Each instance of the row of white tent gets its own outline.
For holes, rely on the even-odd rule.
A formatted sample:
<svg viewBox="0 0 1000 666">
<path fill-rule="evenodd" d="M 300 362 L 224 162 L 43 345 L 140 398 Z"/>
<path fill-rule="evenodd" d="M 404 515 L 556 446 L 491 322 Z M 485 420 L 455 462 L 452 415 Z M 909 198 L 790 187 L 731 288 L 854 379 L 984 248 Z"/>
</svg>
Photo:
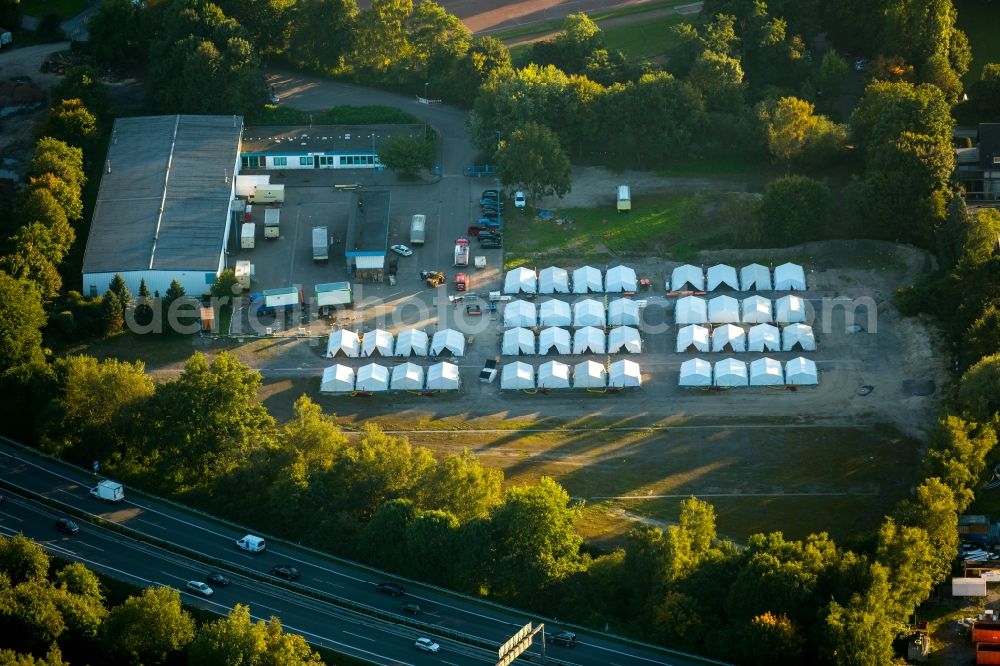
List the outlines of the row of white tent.
<svg viewBox="0 0 1000 666">
<path fill-rule="evenodd" d="M 742 303 L 733 297 L 722 295 L 707 300 L 696 296 L 688 296 L 678 299 L 675 306 L 675 322 L 681 325 L 711 323 L 763 323 L 767 322 L 798 323 L 806 321 L 806 300 L 794 295 L 787 295 L 775 300 L 772 308 L 772 301 L 764 297 L 754 296 L 744 299 Z"/>
<path fill-rule="evenodd" d="M 612 363 L 608 369 L 603 365 L 594 361 L 585 361 L 572 367 L 572 385 L 570 377 L 571 366 L 557 361 L 549 361 L 539 366 L 537 372 L 537 381 L 535 370 L 530 364 L 518 361 L 504 365 L 501 372 L 501 389 L 533 389 L 537 388 L 554 389 L 583 388 L 629 388 L 640 387 L 642 382 L 640 365 L 632 361 L 622 360 Z"/>
<path fill-rule="evenodd" d="M 595 327 L 587 326 L 576 330 L 572 336 L 572 346 L 570 333 L 566 329 L 555 327 L 544 328 L 539 334 L 537 346 L 534 332 L 528 328 L 518 327 L 504 331 L 502 339 L 501 350 L 502 355 L 544 355 L 554 350 L 558 354 L 572 354 L 641 353 L 642 344 L 640 334 L 636 328 L 625 326 L 612 328 L 606 337 L 603 330 Z"/>
<path fill-rule="evenodd" d="M 384 392 L 391 390 L 457 390 L 461 384 L 458 366 L 445 362 L 435 364 L 426 369 L 411 362 L 407 362 L 390 368 L 379 364 L 372 363 L 355 370 L 348 366 L 337 364 L 324 370 L 320 389 L 321 393 L 342 393 L 356 391 Z"/>
<path fill-rule="evenodd" d="M 678 331 L 676 350 L 679 353 L 690 351 L 707 352 L 716 352 L 731 351 L 735 352 L 794 351 L 798 349 L 805 351 L 816 351 L 815 335 L 811 326 L 795 323 L 780 329 L 770 324 L 759 324 L 750 328 L 748 332 L 742 328 L 731 324 L 726 324 L 709 329 L 699 325 L 688 325 Z"/>
<path fill-rule="evenodd" d="M 582 327 L 587 326 L 626 325 L 635 326 L 640 324 L 640 306 L 637 301 L 625 298 L 620 298 L 610 301 L 606 312 L 603 303 L 594 299 L 583 299 L 571 305 L 567 302 L 553 299 L 543 302 L 538 306 L 530 301 L 514 300 L 505 304 L 503 321 L 505 327 L 523 327 L 532 328 L 538 325 L 545 326 Z"/>
<path fill-rule="evenodd" d="M 635 269 L 620 265 L 609 269 L 603 277 L 599 269 L 589 266 L 584 266 L 573 271 L 571 291 L 568 271 L 558 267 L 548 267 L 538 272 L 522 267 L 510 271 L 505 275 L 504 294 L 537 294 L 570 293 L 581 294 L 605 292 L 609 293 L 632 292 L 637 291 L 638 283 Z"/>
<path fill-rule="evenodd" d="M 714 369 L 710 362 L 697 358 L 686 361 L 681 365 L 679 380 L 679 385 L 686 387 L 706 387 L 710 386 L 727 387 L 800 385 L 815 385 L 819 384 L 816 363 L 801 356 L 787 361 L 783 369 L 779 361 L 765 357 L 748 363 L 734 358 L 727 358 L 714 363 Z"/>
<path fill-rule="evenodd" d="M 362 337 L 353 331 L 342 329 L 330 333 L 325 357 L 332 358 L 340 354 L 350 358 L 365 357 L 376 355 L 383 357 L 437 356 L 446 351 L 457 357 L 463 356 L 465 349 L 465 338 L 459 331 L 448 329 L 437 331 L 432 338 L 425 332 L 419 329 L 408 329 L 401 332 L 394 339 L 393 334 L 380 328 L 364 333 Z"/>
<path fill-rule="evenodd" d="M 793 263 L 786 263 L 774 268 L 773 282 L 770 268 L 759 264 L 750 264 L 740 269 L 738 277 L 735 267 L 720 263 L 707 269 L 707 274 L 702 268 L 687 264 L 674 268 L 666 287 L 670 291 L 692 290 L 697 291 L 711 291 L 726 287 L 736 291 L 794 291 L 802 291 L 806 290 L 805 273 L 803 267 Z"/>
</svg>

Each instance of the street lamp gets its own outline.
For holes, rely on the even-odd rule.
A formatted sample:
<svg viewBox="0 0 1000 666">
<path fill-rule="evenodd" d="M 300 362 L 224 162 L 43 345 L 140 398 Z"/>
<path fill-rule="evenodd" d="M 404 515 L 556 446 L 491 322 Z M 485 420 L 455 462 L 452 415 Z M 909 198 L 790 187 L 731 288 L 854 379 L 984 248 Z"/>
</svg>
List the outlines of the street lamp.
<svg viewBox="0 0 1000 666">
<path fill-rule="evenodd" d="M 372 162 L 373 184 L 377 184 L 377 164 L 376 141 L 376 135 L 373 131 L 372 136 Z"/>
<path fill-rule="evenodd" d="M 429 82 L 425 82 L 425 90 L 424 99 L 429 102 L 428 94 L 428 90 Z"/>
</svg>

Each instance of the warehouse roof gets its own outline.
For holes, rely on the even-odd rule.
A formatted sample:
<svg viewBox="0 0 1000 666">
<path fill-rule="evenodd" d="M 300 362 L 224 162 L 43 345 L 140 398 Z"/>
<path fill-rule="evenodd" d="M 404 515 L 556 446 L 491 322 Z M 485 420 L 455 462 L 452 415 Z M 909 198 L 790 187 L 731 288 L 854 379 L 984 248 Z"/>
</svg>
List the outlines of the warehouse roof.
<svg viewBox="0 0 1000 666">
<path fill-rule="evenodd" d="M 423 124 L 394 124 L 390 125 L 323 125 L 308 127 L 286 126 L 268 126 L 247 128 L 243 138 L 242 154 L 303 154 L 314 153 L 337 154 L 371 154 L 374 140 L 376 150 L 386 139 L 401 135 L 424 137 L 427 127 Z"/>
<path fill-rule="evenodd" d="M 346 256 L 382 256 L 386 253 L 389 228 L 390 202 L 390 193 L 386 190 L 366 190 L 354 192 L 353 201 L 348 214 L 348 222 L 346 250 Z"/>
<path fill-rule="evenodd" d="M 103 171 L 83 263 L 83 273 L 141 270 L 216 270 L 223 247 L 243 119 L 239 116 L 196 116 L 174 115 L 116 119 Z"/>
</svg>

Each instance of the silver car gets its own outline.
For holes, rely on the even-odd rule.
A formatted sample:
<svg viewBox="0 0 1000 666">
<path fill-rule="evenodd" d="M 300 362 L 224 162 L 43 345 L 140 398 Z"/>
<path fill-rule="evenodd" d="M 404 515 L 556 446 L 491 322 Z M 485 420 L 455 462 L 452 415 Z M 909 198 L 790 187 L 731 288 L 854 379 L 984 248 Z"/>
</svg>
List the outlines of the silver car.
<svg viewBox="0 0 1000 666">
<path fill-rule="evenodd" d="M 192 580 L 187 582 L 186 587 L 189 592 L 199 594 L 207 597 L 213 594 L 212 588 L 205 583 L 200 581 Z"/>
<path fill-rule="evenodd" d="M 415 647 L 420 650 L 432 653 L 438 653 L 440 649 L 440 646 L 429 638 L 421 637 L 415 641 Z"/>
</svg>

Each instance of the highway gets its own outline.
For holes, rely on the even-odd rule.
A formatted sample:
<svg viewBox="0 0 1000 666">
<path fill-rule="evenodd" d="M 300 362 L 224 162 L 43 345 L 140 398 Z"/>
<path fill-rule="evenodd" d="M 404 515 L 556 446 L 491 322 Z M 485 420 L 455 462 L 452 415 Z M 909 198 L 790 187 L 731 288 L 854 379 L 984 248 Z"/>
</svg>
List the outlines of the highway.
<svg viewBox="0 0 1000 666">
<path fill-rule="evenodd" d="M 43 544 L 52 553 L 83 562 L 90 568 L 140 586 L 165 585 L 182 590 L 183 601 L 225 614 L 236 603 L 247 604 L 256 618 L 279 617 L 287 630 L 302 634 L 311 643 L 378 664 L 495 664 L 496 648 L 533 617 L 529 614 L 420 585 L 271 538 L 264 553 L 250 554 L 237 549 L 234 541 L 251 530 L 127 490 L 125 500 L 117 504 L 103 503 L 88 494 L 96 478 L 72 467 L 29 453 L 0 439 L 0 477 L 11 490 L 0 490 L 6 498 L 0 505 L 0 532 L 9 535 L 21 532 Z M 579 635 L 576 647 L 544 645 L 546 655 L 562 663 L 583 666 L 693 666 L 715 662 L 680 653 L 660 652 L 654 648 L 611 640 L 572 628 Z M 165 549 L 76 518 L 81 532 L 71 536 L 57 532 L 53 522 L 65 513 L 30 500 L 33 493 L 130 530 L 138 537 L 163 542 Z M 207 599 L 183 590 L 187 580 L 202 580 L 210 570 L 221 570 L 234 581 Z M 406 626 L 368 613 L 401 614 L 402 603 L 418 603 L 424 612 L 416 619 L 425 627 Z M 275 564 L 291 564 L 301 572 L 301 578 L 291 585 L 268 575 Z M 375 592 L 377 582 L 397 581 L 406 587 L 406 596 L 395 597 Z M 413 644 L 417 636 L 429 636 L 442 646 L 436 656 L 418 651 Z M 488 649 L 449 638 L 450 632 L 461 632 L 469 643 L 485 642 Z M 536 662 L 543 651 L 538 640 L 528 653 Z M 217 562 L 213 565 L 183 556 L 183 552 Z M 366 613 L 342 607 L 360 604 L 371 609 Z M 546 622 L 546 632 L 565 628 Z"/>
</svg>

